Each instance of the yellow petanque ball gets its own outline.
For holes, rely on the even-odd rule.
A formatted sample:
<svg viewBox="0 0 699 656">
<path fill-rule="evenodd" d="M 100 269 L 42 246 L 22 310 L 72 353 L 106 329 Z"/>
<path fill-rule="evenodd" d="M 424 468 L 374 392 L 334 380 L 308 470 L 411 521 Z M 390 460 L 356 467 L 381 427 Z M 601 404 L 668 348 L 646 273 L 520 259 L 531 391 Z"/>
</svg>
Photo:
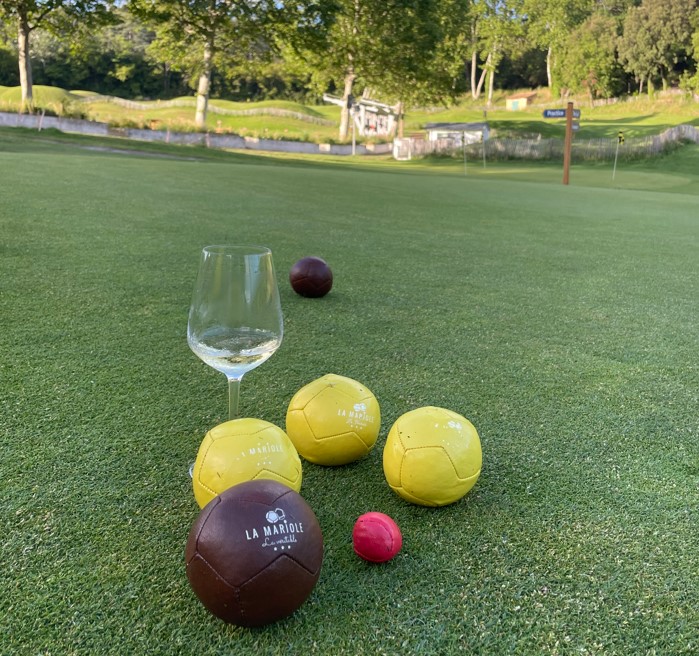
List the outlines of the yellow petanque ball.
<svg viewBox="0 0 699 656">
<path fill-rule="evenodd" d="M 386 479 L 390 487 L 400 496 L 411 503 L 426 506 L 444 506 L 460 500 L 474 486 L 481 472 L 482 458 L 480 438 L 473 424 L 466 418 L 452 411 L 438 407 L 428 406 L 405 413 L 396 420 L 389 432 L 383 452 L 383 466 Z"/>
<path fill-rule="evenodd" d="M 286 431 L 301 456 L 312 463 L 323 465 L 344 465 L 367 455 L 376 442 L 380 427 L 380 410 L 378 402 L 373 393 L 362 384 L 350 378 L 334 374 L 328 374 L 302 387 L 291 399 L 286 416 Z"/>
<path fill-rule="evenodd" d="M 193 490 L 198 505 L 202 508 L 215 497 L 227 489 L 240 483 L 258 479 L 268 479 L 277 481 L 299 492 L 302 480 L 302 468 L 299 456 L 292 442 L 283 430 L 268 421 L 252 418 L 241 418 L 222 423 L 211 429 L 204 438 L 199 448 L 192 474 Z"/>
</svg>

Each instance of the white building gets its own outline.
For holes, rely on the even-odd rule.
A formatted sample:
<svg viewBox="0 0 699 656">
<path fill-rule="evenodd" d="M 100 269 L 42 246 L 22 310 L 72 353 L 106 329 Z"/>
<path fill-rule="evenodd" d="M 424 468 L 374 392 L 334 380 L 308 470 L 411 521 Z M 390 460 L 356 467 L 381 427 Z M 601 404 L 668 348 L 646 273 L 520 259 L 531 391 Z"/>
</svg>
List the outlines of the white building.
<svg viewBox="0 0 699 656">
<path fill-rule="evenodd" d="M 473 123 L 429 123 L 424 126 L 429 141 L 436 141 L 445 139 L 449 139 L 453 141 L 454 146 L 459 146 L 486 141 L 489 137 L 489 127 L 487 123 L 483 122 L 475 122 Z"/>
</svg>

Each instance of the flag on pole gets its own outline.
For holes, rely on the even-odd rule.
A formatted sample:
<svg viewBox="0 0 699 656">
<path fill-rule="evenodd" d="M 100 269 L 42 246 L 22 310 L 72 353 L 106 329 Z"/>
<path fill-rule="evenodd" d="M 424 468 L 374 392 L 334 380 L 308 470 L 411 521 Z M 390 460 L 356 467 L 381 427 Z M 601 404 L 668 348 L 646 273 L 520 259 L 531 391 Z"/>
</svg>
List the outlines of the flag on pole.
<svg viewBox="0 0 699 656">
<path fill-rule="evenodd" d="M 615 154 L 613 171 L 612 180 L 615 180 L 616 171 L 617 167 L 618 156 L 620 145 L 624 144 L 624 138 L 623 131 L 618 131 L 618 139 Z"/>
</svg>

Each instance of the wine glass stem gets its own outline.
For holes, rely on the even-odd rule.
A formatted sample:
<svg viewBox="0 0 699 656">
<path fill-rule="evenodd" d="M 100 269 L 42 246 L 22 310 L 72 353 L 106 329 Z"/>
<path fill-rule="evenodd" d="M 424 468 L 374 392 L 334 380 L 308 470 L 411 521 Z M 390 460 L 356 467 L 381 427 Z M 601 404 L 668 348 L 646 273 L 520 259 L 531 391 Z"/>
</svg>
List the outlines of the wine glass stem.
<svg viewBox="0 0 699 656">
<path fill-rule="evenodd" d="M 240 384 L 243 377 L 234 378 L 228 378 L 229 400 L 229 418 L 230 420 L 238 418 L 239 414 L 239 402 Z"/>
</svg>

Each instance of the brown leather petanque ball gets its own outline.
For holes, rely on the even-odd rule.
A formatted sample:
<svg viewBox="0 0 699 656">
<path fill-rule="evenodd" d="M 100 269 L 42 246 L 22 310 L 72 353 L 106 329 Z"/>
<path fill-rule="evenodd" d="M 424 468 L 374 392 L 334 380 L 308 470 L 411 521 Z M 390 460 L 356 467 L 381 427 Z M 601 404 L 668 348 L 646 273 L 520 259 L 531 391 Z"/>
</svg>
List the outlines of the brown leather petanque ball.
<svg viewBox="0 0 699 656">
<path fill-rule="evenodd" d="M 187 577 L 193 590 L 204 606 L 214 615 L 226 622 L 246 627 L 262 626 L 284 618 L 299 608 L 312 592 L 319 578 L 323 557 L 323 538 L 316 516 L 304 499 L 290 488 L 276 481 L 260 479 L 241 483 L 227 489 L 204 507 L 190 530 L 185 552 Z"/>
<path fill-rule="evenodd" d="M 333 282 L 333 276 L 332 271 L 326 262 L 322 258 L 311 256 L 300 259 L 292 266 L 289 276 L 290 283 L 295 292 L 302 296 L 312 298 L 316 298 L 324 296 L 331 290 Z"/>
</svg>

